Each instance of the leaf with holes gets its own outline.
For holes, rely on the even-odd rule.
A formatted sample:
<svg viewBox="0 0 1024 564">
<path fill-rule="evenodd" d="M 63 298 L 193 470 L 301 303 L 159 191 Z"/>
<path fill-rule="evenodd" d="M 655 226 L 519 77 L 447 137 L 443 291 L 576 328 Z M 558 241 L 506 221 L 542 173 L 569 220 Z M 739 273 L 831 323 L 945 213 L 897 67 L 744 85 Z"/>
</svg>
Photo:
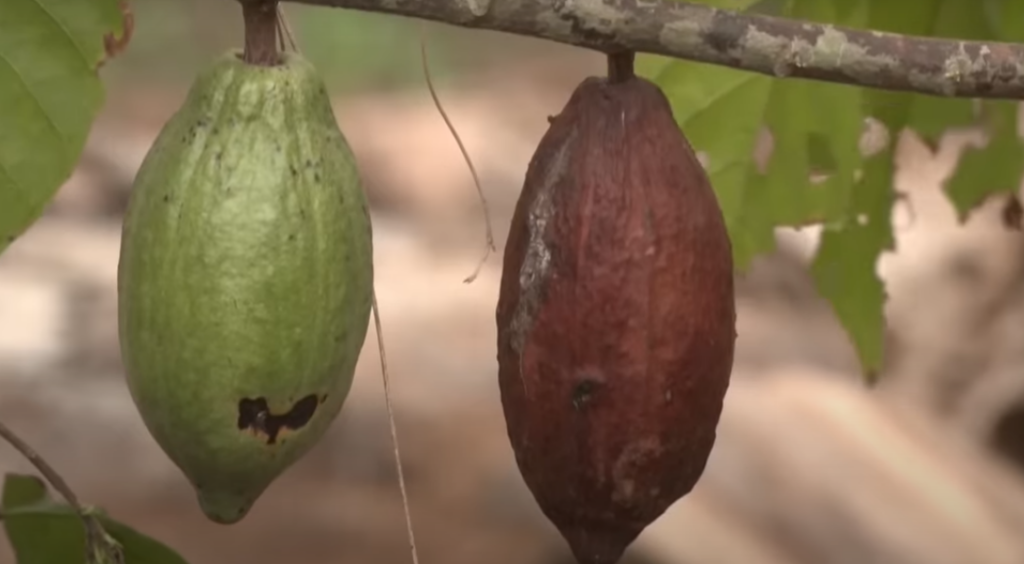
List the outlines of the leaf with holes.
<svg viewBox="0 0 1024 564">
<path fill-rule="evenodd" d="M 946 184 L 947 195 L 954 205 L 961 221 L 965 220 L 970 212 L 992 195 L 1017 191 L 1024 171 L 1024 145 L 1017 133 L 1017 120 L 1018 106 L 1016 102 L 996 101 L 984 101 L 983 106 L 986 119 L 982 122 L 989 139 L 987 146 L 980 148 L 969 147 L 965 149 L 957 168 Z"/>
<path fill-rule="evenodd" d="M 0 253 L 37 219 L 49 201 L 73 170 L 79 158 L 92 123 L 103 102 L 104 92 L 97 70 L 109 53 L 123 48 L 124 15 L 117 0 L 63 1 L 59 0 L 4 0 L 0 22 L 0 127 Z"/>
<path fill-rule="evenodd" d="M 947 194 L 954 205 L 961 221 L 976 207 L 992 195 L 1017 191 L 1024 171 L 1024 146 L 1017 132 L 1018 106 L 1016 102 L 987 100 L 982 103 L 981 124 L 988 137 L 988 144 L 981 148 L 967 147 L 955 172 L 945 186 Z M 995 37 L 1004 41 L 1024 42 L 1024 4 L 1016 0 L 988 0 L 984 14 L 987 18 L 984 23 Z"/>
<path fill-rule="evenodd" d="M 896 144 L 891 143 L 885 150 L 867 160 L 860 178 L 851 191 L 852 196 L 842 221 L 826 225 L 811 271 L 819 291 L 831 304 L 854 344 L 867 379 L 873 381 L 882 364 L 885 323 L 884 314 L 885 288 L 875 269 L 881 254 L 894 248 L 891 214 L 896 198 L 893 184 Z M 873 29 L 918 35 L 941 35 L 982 39 L 991 38 L 991 32 L 979 6 L 951 0 L 912 0 L 902 3 L 900 10 L 894 10 L 886 0 L 868 0 L 869 13 L 866 26 Z M 971 124 L 974 118 L 967 100 L 942 99 L 929 96 L 873 90 L 863 90 L 865 112 L 877 119 L 891 132 L 899 132 L 905 128 L 914 129 L 926 143 L 932 144 L 949 128 Z M 959 190 L 964 202 L 957 206 L 964 211 L 978 202 L 965 195 L 978 186 L 1001 186 L 1016 161 L 1004 162 L 1002 167 L 990 162 L 992 168 L 982 177 L 992 182 L 981 181 L 971 188 Z M 955 203 L 958 187 L 950 189 Z M 958 173 L 972 163 L 967 159 Z"/>
<path fill-rule="evenodd" d="M 645 60 L 640 72 L 656 78 L 672 102 L 677 121 L 703 157 L 727 221 L 738 269 L 746 269 L 755 256 L 775 248 L 775 227 L 823 224 L 824 232 L 812 269 L 819 291 L 830 301 L 856 349 L 866 373 L 874 374 L 881 365 L 885 290 L 875 271 L 879 254 L 893 247 L 891 220 L 895 142 L 866 160 L 859 147 L 865 115 L 877 118 L 894 134 L 909 126 L 931 145 L 949 128 L 973 124 L 977 118 L 969 101 L 881 91 L 792 79 L 776 80 L 763 75 L 683 61 Z M 993 16 L 993 6 L 1007 13 L 1020 9 L 1010 0 L 990 0 L 987 8 L 957 0 L 905 0 L 897 10 L 883 0 L 794 0 L 771 2 L 766 0 L 749 6 L 749 11 L 772 11 L 775 15 L 911 34 L 985 39 L 993 37 L 993 23 L 1008 19 Z M 968 155 L 948 191 L 963 214 L 990 192 L 1006 190 L 1019 176 L 1019 143 L 1009 132 L 1013 119 L 993 108 L 991 126 L 996 135 L 987 152 Z M 771 152 L 763 166 L 754 159 L 766 132 L 770 138 Z M 1003 23 L 1002 36 L 1016 35 L 1024 26 Z M 839 40 L 823 35 L 818 41 Z"/>
<path fill-rule="evenodd" d="M 774 249 L 774 228 L 781 225 L 798 226 L 841 219 L 847 207 L 854 175 L 861 163 L 858 142 L 862 129 L 861 90 L 845 86 L 800 80 L 778 81 L 766 76 L 692 62 L 675 61 L 659 67 L 646 66 L 642 72 L 656 71 L 656 80 L 670 98 L 677 121 L 697 150 L 705 154 L 705 163 L 727 221 L 738 269 L 745 269 L 756 255 Z M 860 3 L 814 2 L 791 3 L 781 15 L 814 20 L 855 23 L 865 15 Z M 762 171 L 754 157 L 765 128 L 771 134 L 773 154 Z"/>
</svg>

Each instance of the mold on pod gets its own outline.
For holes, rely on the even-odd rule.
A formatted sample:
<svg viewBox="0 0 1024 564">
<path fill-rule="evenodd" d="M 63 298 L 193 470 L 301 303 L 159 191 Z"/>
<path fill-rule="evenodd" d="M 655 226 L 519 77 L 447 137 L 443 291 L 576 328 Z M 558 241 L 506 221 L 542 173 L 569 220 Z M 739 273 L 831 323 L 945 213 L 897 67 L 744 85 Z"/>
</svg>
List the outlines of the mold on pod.
<svg viewBox="0 0 1024 564">
<path fill-rule="evenodd" d="M 213 521 L 228 524 L 241 520 L 268 486 L 322 437 L 345 402 L 368 328 L 373 280 L 371 225 L 355 159 L 335 119 L 324 84 L 313 67 L 296 53 L 283 53 L 281 65 L 260 66 L 244 63 L 238 51 L 225 54 L 197 78 L 182 106 L 164 126 L 137 174 L 124 222 L 118 275 L 120 344 L 131 395 L 149 432 L 195 488 L 202 511 Z"/>
<path fill-rule="evenodd" d="M 505 253 L 497 312 L 499 383 L 508 434 L 521 474 L 543 512 L 563 534 L 581 564 L 612 564 L 647 526 L 696 485 L 711 453 L 733 363 L 736 321 L 731 246 L 720 208 L 704 170 L 674 120 L 669 103 L 656 84 L 628 74 L 615 80 L 593 77 L 582 82 L 544 136 L 530 164 L 513 219 Z"/>
</svg>

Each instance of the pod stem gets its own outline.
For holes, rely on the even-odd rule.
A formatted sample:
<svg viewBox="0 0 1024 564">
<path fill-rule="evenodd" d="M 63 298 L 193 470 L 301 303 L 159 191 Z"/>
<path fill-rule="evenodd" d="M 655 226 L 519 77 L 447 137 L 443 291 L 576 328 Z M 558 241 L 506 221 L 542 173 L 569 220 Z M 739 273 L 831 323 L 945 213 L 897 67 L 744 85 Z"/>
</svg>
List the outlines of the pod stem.
<svg viewBox="0 0 1024 564">
<path fill-rule="evenodd" d="M 623 83 L 635 77 L 634 67 L 635 57 L 635 52 L 631 51 L 620 51 L 607 54 L 608 76 L 609 82 L 613 84 Z"/>
<path fill-rule="evenodd" d="M 249 64 L 263 66 L 275 66 L 283 61 L 277 45 L 277 31 L 279 26 L 278 15 L 278 0 L 239 0 L 242 8 L 245 32 L 245 45 L 242 60 Z"/>
</svg>

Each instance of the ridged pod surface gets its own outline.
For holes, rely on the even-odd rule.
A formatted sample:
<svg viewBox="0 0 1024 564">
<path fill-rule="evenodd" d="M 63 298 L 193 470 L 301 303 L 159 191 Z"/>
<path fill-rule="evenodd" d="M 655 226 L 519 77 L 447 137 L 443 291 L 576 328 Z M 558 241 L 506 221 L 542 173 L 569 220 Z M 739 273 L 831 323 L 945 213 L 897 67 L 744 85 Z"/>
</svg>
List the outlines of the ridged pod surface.
<svg viewBox="0 0 1024 564">
<path fill-rule="evenodd" d="M 617 84 L 596 76 L 581 82 L 560 115 L 553 119 L 530 164 L 507 241 L 497 313 L 499 381 L 508 434 L 523 478 L 544 513 L 563 534 L 581 564 L 612 564 L 644 529 L 696 485 L 710 455 L 731 372 L 736 332 L 731 246 L 720 209 L 705 172 L 674 121 L 669 104 L 657 86 L 636 76 Z"/>
<path fill-rule="evenodd" d="M 231 51 L 198 77 L 180 110 L 165 124 L 138 172 L 124 222 L 118 275 L 120 343 L 130 392 L 151 435 L 195 487 L 202 511 L 214 522 L 231 523 L 241 520 L 267 487 L 320 439 L 346 400 L 368 328 L 373 280 L 371 224 L 354 157 L 336 122 L 325 87 L 315 69 L 297 54 L 287 52 L 281 66 L 249 66 Z"/>
</svg>

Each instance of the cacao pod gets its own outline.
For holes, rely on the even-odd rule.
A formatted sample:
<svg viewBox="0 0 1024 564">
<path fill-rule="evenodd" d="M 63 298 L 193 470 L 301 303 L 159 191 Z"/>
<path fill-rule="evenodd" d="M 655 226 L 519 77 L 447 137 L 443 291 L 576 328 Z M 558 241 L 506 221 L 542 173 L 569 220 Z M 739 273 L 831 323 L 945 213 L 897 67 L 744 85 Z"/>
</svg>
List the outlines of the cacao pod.
<svg viewBox="0 0 1024 564">
<path fill-rule="evenodd" d="M 209 519 L 225 524 L 240 521 L 271 482 L 318 442 L 345 402 L 368 328 L 373 282 L 371 222 L 354 157 L 336 122 L 325 87 L 315 69 L 297 54 L 285 53 L 282 65 L 250 66 L 232 51 L 198 76 L 184 103 L 161 130 L 137 174 L 124 221 L 118 275 L 120 344 L 131 395 L 150 434 L 194 486 L 202 510 Z"/>
<path fill-rule="evenodd" d="M 635 76 L 618 83 L 594 76 L 582 82 L 544 136 L 528 168 L 507 241 L 497 312 L 499 383 L 508 434 L 522 477 L 545 515 L 559 529 L 581 564 L 612 564 L 642 531 L 696 485 L 710 455 L 732 368 L 736 323 L 731 246 L 721 211 L 704 170 L 674 120 L 669 103 L 655 84 Z"/>
</svg>

